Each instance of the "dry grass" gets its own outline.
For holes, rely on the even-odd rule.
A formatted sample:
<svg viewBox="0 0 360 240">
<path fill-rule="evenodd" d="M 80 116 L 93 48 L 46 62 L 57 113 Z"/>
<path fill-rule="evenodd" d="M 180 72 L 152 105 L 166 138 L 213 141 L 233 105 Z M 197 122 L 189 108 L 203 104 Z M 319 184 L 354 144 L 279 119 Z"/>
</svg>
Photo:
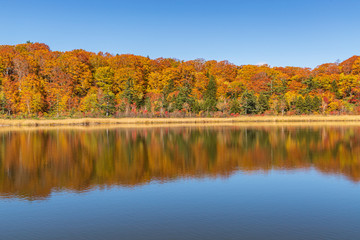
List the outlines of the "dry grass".
<svg viewBox="0 0 360 240">
<path fill-rule="evenodd" d="M 29 131 L 37 131 L 41 130 L 44 131 L 65 130 L 88 131 L 120 129 L 133 129 L 131 130 L 139 129 L 143 130 L 147 129 L 164 128 L 190 128 L 192 129 L 215 128 L 233 127 L 238 128 L 247 128 L 249 129 L 254 128 L 258 129 L 281 128 L 322 128 L 327 127 L 331 128 L 356 127 L 360 127 L 360 122 L 291 122 L 235 122 L 233 123 L 201 123 L 203 124 L 195 123 L 181 123 L 140 124 L 129 124 L 107 125 L 91 125 L 87 126 L 79 125 L 46 126 L 47 125 L 29 126 L 4 126 L 0 127 L 0 132 Z"/>
<path fill-rule="evenodd" d="M 331 123 L 340 122 L 345 122 L 360 123 L 360 115 L 347 115 L 333 116 L 312 115 L 308 116 L 243 116 L 232 118 L 117 118 L 91 118 L 73 119 L 51 120 L 34 120 L 30 119 L 26 120 L 16 120 L 0 119 L 0 127 L 11 126 L 74 126 L 117 125 L 157 124 L 191 124 L 220 123 L 224 124 L 225 123 L 292 123 L 309 122 L 318 123 L 333 122 Z"/>
</svg>

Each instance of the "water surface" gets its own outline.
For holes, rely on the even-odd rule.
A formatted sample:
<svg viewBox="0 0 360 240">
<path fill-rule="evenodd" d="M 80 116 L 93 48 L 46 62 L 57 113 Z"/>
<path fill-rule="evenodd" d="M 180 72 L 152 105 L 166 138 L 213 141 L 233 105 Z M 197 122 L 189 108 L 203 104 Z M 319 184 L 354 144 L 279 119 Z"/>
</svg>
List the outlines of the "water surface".
<svg viewBox="0 0 360 240">
<path fill-rule="evenodd" d="M 0 130 L 0 239 L 308 239 L 358 239 L 360 235 L 358 225 L 360 218 L 360 126 L 315 126 L 311 127 L 287 126 L 258 127 L 228 126 L 196 127 L 120 128 L 98 129 L 87 128 L 74 129 Z"/>
</svg>

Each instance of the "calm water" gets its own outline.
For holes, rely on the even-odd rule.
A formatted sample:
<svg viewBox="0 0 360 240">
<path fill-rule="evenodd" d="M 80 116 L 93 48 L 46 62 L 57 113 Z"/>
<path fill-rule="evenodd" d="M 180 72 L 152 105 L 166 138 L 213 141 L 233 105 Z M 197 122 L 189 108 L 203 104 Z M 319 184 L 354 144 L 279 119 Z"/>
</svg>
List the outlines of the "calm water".
<svg viewBox="0 0 360 240">
<path fill-rule="evenodd" d="M 156 239 L 299 239 L 360 239 L 360 127 L 243 127 L 237 126 L 217 127 L 203 127 L 105 129 L 0 130 L 0 239 Z"/>
</svg>

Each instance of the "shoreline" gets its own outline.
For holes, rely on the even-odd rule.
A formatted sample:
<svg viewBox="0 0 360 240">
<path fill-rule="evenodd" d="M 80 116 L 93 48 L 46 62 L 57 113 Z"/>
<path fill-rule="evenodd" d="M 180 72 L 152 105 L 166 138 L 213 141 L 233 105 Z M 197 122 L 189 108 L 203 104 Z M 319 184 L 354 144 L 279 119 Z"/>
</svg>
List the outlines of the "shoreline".
<svg viewBox="0 0 360 240">
<path fill-rule="evenodd" d="M 338 115 L 334 116 L 314 115 L 308 115 L 306 116 L 244 116 L 229 118 L 84 118 L 74 119 L 70 118 L 66 119 L 23 119 L 19 120 L 15 119 L 14 120 L 8 119 L 0 119 L 0 128 L 6 127 L 25 126 L 30 126 L 34 127 L 41 126 L 86 126 L 109 125 L 139 125 L 137 124 L 146 125 L 171 124 L 194 124 L 198 125 L 216 123 L 216 124 L 227 123 L 235 124 L 236 123 L 307 123 L 311 122 L 314 123 L 336 123 L 347 122 L 358 123 L 360 126 L 360 115 Z"/>
</svg>

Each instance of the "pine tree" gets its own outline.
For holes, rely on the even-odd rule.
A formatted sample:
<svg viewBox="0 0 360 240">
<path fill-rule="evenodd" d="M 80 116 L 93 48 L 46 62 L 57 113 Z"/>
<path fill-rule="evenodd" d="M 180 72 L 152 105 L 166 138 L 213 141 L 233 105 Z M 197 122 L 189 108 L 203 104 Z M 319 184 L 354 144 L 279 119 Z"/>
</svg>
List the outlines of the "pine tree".
<svg viewBox="0 0 360 240">
<path fill-rule="evenodd" d="M 311 78 L 306 79 L 303 81 L 301 82 L 307 86 L 306 89 L 301 90 L 304 94 L 308 94 L 309 93 L 313 90 L 318 88 L 319 86 L 313 79 L 313 77 L 309 77 Z"/>
<path fill-rule="evenodd" d="M 151 106 L 151 100 L 148 96 L 145 100 L 145 109 L 149 112 L 151 112 L 152 111 Z"/>
<path fill-rule="evenodd" d="M 115 96 L 112 92 L 108 91 L 109 92 L 104 92 L 99 100 L 100 109 L 101 109 L 105 112 L 105 116 L 109 116 L 114 114 L 116 109 L 115 107 L 116 103 L 115 100 Z"/>
<path fill-rule="evenodd" d="M 163 97 L 162 98 L 162 104 L 165 109 L 168 109 L 169 107 L 169 103 L 168 98 L 169 94 L 173 92 L 175 90 L 174 83 L 174 79 L 171 79 L 168 83 L 164 88 L 162 92 Z"/>
<path fill-rule="evenodd" d="M 335 95 L 336 98 L 339 99 L 341 98 L 341 95 L 340 94 L 338 85 L 335 80 L 331 83 L 331 90 Z"/>
<path fill-rule="evenodd" d="M 4 92 L 0 90 L 0 111 L 3 115 L 5 113 L 6 109 L 6 99 L 5 94 Z"/>
<path fill-rule="evenodd" d="M 191 85 L 187 83 L 185 83 L 184 86 L 180 87 L 178 96 L 176 97 L 175 104 L 175 108 L 179 110 L 181 110 L 183 109 L 185 104 L 189 105 L 191 109 L 194 103 L 194 99 L 191 96 L 192 88 L 191 90 Z"/>
<path fill-rule="evenodd" d="M 269 103 L 267 97 L 262 93 L 261 93 L 258 98 L 258 112 L 260 113 L 264 113 L 265 111 L 269 109 Z"/>
<path fill-rule="evenodd" d="M 230 113 L 232 113 L 236 114 L 241 112 L 241 106 L 238 100 L 237 99 L 233 99 L 230 104 Z"/>
<path fill-rule="evenodd" d="M 191 107 L 192 112 L 197 113 L 199 113 L 203 108 L 202 104 L 203 105 L 200 101 L 194 99 L 193 103 Z"/>
<path fill-rule="evenodd" d="M 321 99 L 317 96 L 315 96 L 312 101 L 312 111 L 315 112 L 319 112 L 320 108 L 322 104 L 322 103 Z"/>
<path fill-rule="evenodd" d="M 301 96 L 299 96 L 296 101 L 296 105 L 295 103 L 297 111 L 297 112 L 301 114 L 305 112 L 305 106 L 304 108 L 305 103 L 303 97 Z"/>
<path fill-rule="evenodd" d="M 242 109 L 244 114 L 256 114 L 257 112 L 257 100 L 255 96 L 252 92 L 245 91 L 242 96 L 241 101 Z"/>
<path fill-rule="evenodd" d="M 216 104 L 217 106 L 217 96 L 216 98 L 217 87 L 215 79 L 212 75 L 210 75 L 209 84 L 208 82 L 207 88 L 204 95 L 204 101 L 205 99 L 204 107 L 206 111 L 216 111 L 217 109 Z"/>
<path fill-rule="evenodd" d="M 304 103 L 304 112 L 307 114 L 309 114 L 313 112 L 312 105 L 313 107 L 312 99 L 308 94 L 305 98 Z"/>
<path fill-rule="evenodd" d="M 134 86 L 133 82 L 131 78 L 130 78 L 126 81 L 126 85 L 123 93 L 124 100 L 125 99 L 127 100 L 129 104 L 131 104 L 135 102 L 135 95 Z"/>
</svg>

